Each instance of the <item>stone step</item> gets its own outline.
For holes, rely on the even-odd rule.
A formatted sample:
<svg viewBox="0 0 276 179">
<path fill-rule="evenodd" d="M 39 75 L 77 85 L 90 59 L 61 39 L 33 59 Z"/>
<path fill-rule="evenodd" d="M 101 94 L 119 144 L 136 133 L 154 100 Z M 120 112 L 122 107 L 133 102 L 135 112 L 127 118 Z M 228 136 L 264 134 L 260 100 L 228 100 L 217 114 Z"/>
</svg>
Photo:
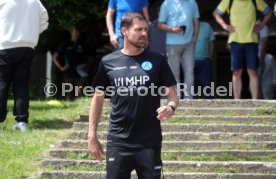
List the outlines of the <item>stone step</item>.
<svg viewBox="0 0 276 179">
<path fill-rule="evenodd" d="M 187 115 L 183 116 L 175 115 L 170 120 L 162 122 L 162 124 L 167 123 L 178 123 L 176 124 L 183 123 L 193 123 L 208 124 L 212 123 L 221 124 L 273 124 L 271 125 L 276 124 L 276 116 L 216 116 L 212 115 L 204 116 L 193 116 Z M 89 119 L 88 115 L 80 115 L 76 122 L 74 122 L 74 127 L 77 129 L 83 129 L 83 128 L 88 126 L 88 119 Z M 110 118 L 109 117 L 108 115 L 105 115 L 101 117 L 101 122 L 106 121 Z"/>
<path fill-rule="evenodd" d="M 243 173 L 252 173 L 252 172 L 256 173 L 271 174 L 276 173 L 276 162 L 269 162 L 265 163 L 261 162 L 212 162 L 196 161 L 198 162 L 192 161 L 163 161 L 163 167 L 164 171 L 174 172 L 178 171 L 179 172 L 206 172 L 207 169 L 210 173 L 218 171 L 224 172 Z M 54 159 L 44 160 L 41 164 L 41 166 L 45 167 L 49 166 L 55 170 L 60 169 L 64 169 L 69 167 L 74 168 L 86 169 L 89 171 L 93 170 L 96 171 L 105 171 L 105 162 L 101 162 L 93 160 L 76 160 Z"/>
<path fill-rule="evenodd" d="M 276 124 L 276 116 L 230 116 L 214 115 L 194 116 L 189 116 L 185 115 L 185 116 L 178 115 L 174 115 L 172 119 L 166 122 L 169 123 L 175 123 L 179 124 L 184 123 L 191 123 L 210 124 L 214 123 L 217 124 L 273 124 L 271 125 Z"/>
<path fill-rule="evenodd" d="M 196 116 L 205 115 L 220 115 L 235 116 L 239 115 L 243 116 L 254 115 L 264 115 L 268 116 L 269 115 L 276 114 L 276 109 L 268 107 L 266 108 L 239 108 L 241 107 L 233 108 L 222 108 L 218 107 L 214 108 L 210 107 L 199 107 L 201 108 L 195 107 L 185 107 L 182 106 L 178 107 L 175 113 L 177 115 L 192 115 Z M 110 108 L 103 108 L 103 114 L 107 115 Z M 85 115 L 87 115 L 89 114 L 88 109 L 82 113 Z"/>
<path fill-rule="evenodd" d="M 205 99 L 195 99 L 191 100 L 187 99 L 181 99 L 179 104 L 180 108 L 181 106 L 188 107 L 195 107 L 199 108 L 204 107 L 223 107 L 228 108 L 235 107 L 233 108 L 241 107 L 239 108 L 254 107 L 259 107 L 263 108 L 267 107 L 272 108 L 276 108 L 276 100 L 261 100 L 243 99 L 239 100 L 233 99 L 209 99 L 211 100 Z M 104 103 L 105 108 L 110 106 L 110 102 L 109 99 L 106 99 Z M 164 100 L 161 100 L 161 104 L 166 104 L 167 100 L 166 99 L 162 99 Z"/>
<path fill-rule="evenodd" d="M 164 138 L 163 142 L 167 141 L 171 141 L 175 140 L 180 141 L 237 141 L 241 142 L 248 141 L 276 141 L 276 134 L 274 133 L 248 133 L 228 132 L 211 132 L 207 133 L 201 132 L 163 132 L 163 138 Z M 69 136 L 69 140 L 80 140 L 87 139 L 87 132 L 85 131 L 81 131 L 77 132 L 72 132 Z M 99 138 L 104 140 L 106 137 L 107 133 L 103 131 L 98 133 Z"/>
<path fill-rule="evenodd" d="M 276 131 L 276 125 L 253 124 L 180 124 L 166 123 L 162 123 L 161 125 L 163 133 L 164 132 L 168 132 L 172 131 L 177 132 L 238 132 L 247 133 L 251 132 L 260 133 L 271 133 L 269 132 L 275 133 Z M 98 128 L 100 129 L 98 130 L 107 130 L 108 126 L 108 123 L 100 123 Z M 88 125 L 86 128 L 82 128 L 82 130 L 84 130 L 88 131 Z M 76 126 L 75 123 L 74 126 Z"/>
<path fill-rule="evenodd" d="M 251 150 L 275 150 L 276 146 L 276 142 L 258 142 L 260 143 L 254 142 L 235 142 L 213 141 L 209 142 L 199 141 L 191 141 L 187 142 L 164 142 L 162 146 L 162 150 L 166 151 L 167 150 L 175 150 L 173 151 L 179 150 L 183 151 L 198 150 Z M 81 156 L 81 157 L 90 155 L 88 154 L 88 149 L 76 149 L 61 148 L 57 149 L 52 149 L 50 152 L 49 156 L 55 158 L 66 158 L 70 156 Z"/>
<path fill-rule="evenodd" d="M 175 150 L 167 149 L 169 150 L 163 149 L 161 156 L 163 160 L 187 161 L 253 161 L 272 162 L 276 162 L 276 157 L 275 150 L 207 150 L 209 149 L 201 150 L 181 150 L 177 149 Z M 60 150 L 52 150 L 50 157 L 53 158 L 66 158 L 78 160 L 93 160 L 92 156 L 87 152 L 87 149 L 66 149 L 62 149 Z"/>
<path fill-rule="evenodd" d="M 220 109 L 225 111 L 232 110 L 230 111 L 243 110 L 248 111 L 263 110 L 267 110 L 272 112 L 274 111 L 273 109 L 275 108 L 271 107 L 267 106 L 268 107 L 263 107 L 259 106 L 255 107 L 234 107 L 222 106 L 212 107 L 212 105 L 210 106 L 201 107 L 191 106 L 180 106 L 182 105 L 178 106 L 177 111 L 182 111 L 198 109 L 198 110 L 202 109 L 203 110 L 215 110 Z M 102 111 L 110 112 L 111 108 L 110 106 L 105 106 L 102 109 Z M 83 109 L 84 114 L 89 114 L 90 109 L 91 108 L 87 107 Z"/>
<path fill-rule="evenodd" d="M 267 108 L 265 107 L 272 108 L 276 108 L 276 100 L 258 100 L 244 99 L 240 100 L 226 99 L 215 99 L 211 100 L 199 99 L 187 100 L 183 99 L 185 100 L 180 100 L 179 106 L 190 107 L 202 108 L 206 107 L 225 108 L 244 108 L 248 107 L 252 108 L 254 107 L 259 108 Z M 166 104 L 166 100 L 161 100 L 162 105 L 163 104 Z"/>
<path fill-rule="evenodd" d="M 251 124 L 260 123 L 275 124 L 276 122 L 276 116 L 239 116 L 231 115 L 226 116 L 220 115 L 206 115 L 198 116 L 192 115 L 174 115 L 171 120 L 169 120 L 163 123 L 171 123 L 175 121 L 177 121 L 177 123 L 183 123 L 187 122 L 191 123 L 191 122 L 195 123 L 205 121 L 204 123 L 212 123 L 216 122 L 221 123 L 225 122 L 230 123 L 236 123 L 240 124 L 243 123 L 247 123 Z M 89 118 L 88 114 L 81 114 L 77 120 L 78 122 L 88 122 Z M 102 115 L 100 121 L 105 121 L 109 119 L 109 115 Z"/>
<path fill-rule="evenodd" d="M 211 108 L 207 107 L 203 108 L 204 107 L 199 108 L 195 107 L 178 107 L 175 113 L 177 115 L 193 115 L 197 116 L 204 115 L 218 115 L 235 116 L 239 116 L 237 115 L 243 116 L 259 114 L 264 115 L 268 115 L 273 113 L 274 111 L 274 109 L 270 108 L 263 109 L 255 108 Z"/>
<path fill-rule="evenodd" d="M 161 155 L 162 160 L 186 161 L 244 161 L 267 162 L 275 162 L 276 160 L 276 156 L 274 151 L 268 150 L 265 151 L 257 150 L 247 152 L 243 150 L 233 150 L 226 152 L 226 150 L 216 150 L 212 153 L 207 153 L 199 154 L 198 152 L 192 151 L 167 150 L 164 150 Z M 61 159 L 82 160 L 95 160 L 87 151 L 79 149 L 65 151 L 65 149 L 61 149 L 63 150 L 55 150 L 51 151 L 51 156 L 50 154 L 49 159 Z M 103 159 L 104 161 L 105 156 L 104 154 Z M 203 149 L 199 152 L 204 151 Z"/>
<path fill-rule="evenodd" d="M 211 132 L 207 133 L 201 132 L 162 132 L 163 140 L 163 142 L 170 141 L 189 141 L 193 140 L 200 141 L 208 141 L 212 140 L 216 141 L 220 140 L 225 141 L 237 141 L 241 142 L 248 141 L 275 141 L 276 143 L 276 134 L 274 133 L 254 133 L 232 132 Z M 88 131 L 74 131 L 69 134 L 69 139 L 75 140 L 78 139 L 87 139 Z M 98 134 L 98 138 L 102 140 L 106 140 L 107 136 L 107 131 L 99 131 Z"/>
<path fill-rule="evenodd" d="M 166 179 L 274 179 L 276 178 L 276 174 L 266 174 L 250 173 L 246 174 L 242 173 L 185 173 L 181 172 L 177 173 L 167 172 L 163 174 Z M 106 173 L 104 172 L 83 172 L 63 171 L 46 171 L 41 173 L 41 179 L 65 178 L 89 179 L 106 179 Z M 131 179 L 135 179 L 137 178 L 135 174 L 133 172 Z"/>
<path fill-rule="evenodd" d="M 171 154 L 173 154 L 177 156 L 180 155 L 197 155 L 201 156 L 206 155 L 219 155 L 217 154 L 224 155 L 231 155 L 235 156 L 246 157 L 246 155 L 256 155 L 254 156 L 261 155 L 267 155 L 269 154 L 274 155 L 276 154 L 276 150 L 230 150 L 185 150 L 181 150 L 181 147 L 186 147 L 182 145 L 184 144 L 182 143 L 180 143 L 180 149 L 172 150 L 166 150 L 161 153 L 165 155 L 166 153 Z M 62 141 L 59 145 L 60 148 L 73 149 L 87 149 L 87 141 L 85 140 L 70 140 L 66 141 Z M 106 143 L 102 141 L 101 142 L 104 146 Z M 174 143 L 176 142 L 171 142 Z"/>
</svg>

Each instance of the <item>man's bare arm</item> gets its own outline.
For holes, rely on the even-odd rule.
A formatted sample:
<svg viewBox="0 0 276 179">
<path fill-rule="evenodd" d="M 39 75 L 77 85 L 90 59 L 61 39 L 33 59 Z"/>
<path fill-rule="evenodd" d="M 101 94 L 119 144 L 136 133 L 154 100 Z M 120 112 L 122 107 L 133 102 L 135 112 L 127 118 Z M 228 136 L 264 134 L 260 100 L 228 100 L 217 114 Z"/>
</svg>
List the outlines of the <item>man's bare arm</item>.
<svg viewBox="0 0 276 179">
<path fill-rule="evenodd" d="M 113 22 L 114 15 L 115 13 L 115 9 L 108 8 L 106 16 L 106 24 L 108 31 L 109 36 L 111 45 L 115 48 L 117 47 L 118 43 L 117 38 L 118 38 L 116 34 L 115 33 Z"/>
<path fill-rule="evenodd" d="M 213 15 L 218 23 L 219 23 L 222 28 L 227 31 L 231 33 L 234 32 L 235 32 L 235 28 L 231 25 L 226 23 L 218 12 L 215 10 L 213 13 Z"/>
<path fill-rule="evenodd" d="M 92 99 L 89 115 L 89 122 L 88 141 L 88 149 L 90 154 L 96 159 L 101 161 L 102 160 L 103 150 L 101 145 L 97 137 L 97 130 L 99 121 L 101 116 L 102 108 L 104 101 L 104 92 L 102 91 L 96 90 L 96 91 Z"/>
<path fill-rule="evenodd" d="M 66 64 L 62 66 L 59 62 L 58 57 L 59 59 L 59 54 L 56 52 L 55 52 L 52 57 L 52 60 L 53 62 L 60 71 L 64 71 L 70 67 L 68 66 L 70 65 Z"/>
<path fill-rule="evenodd" d="M 183 29 L 177 26 L 178 27 L 170 27 L 164 22 L 158 22 L 158 28 L 166 32 L 177 33 L 184 31 L 183 30 Z"/>
<path fill-rule="evenodd" d="M 272 15 L 272 10 L 271 10 L 263 17 L 263 21 L 262 19 L 261 23 L 255 25 L 254 30 L 254 32 L 259 33 L 264 27 L 268 22 L 270 19 Z"/>
<path fill-rule="evenodd" d="M 196 43 L 197 41 L 199 30 L 199 22 L 198 18 L 196 18 L 193 20 L 194 28 L 193 43 Z"/>
</svg>

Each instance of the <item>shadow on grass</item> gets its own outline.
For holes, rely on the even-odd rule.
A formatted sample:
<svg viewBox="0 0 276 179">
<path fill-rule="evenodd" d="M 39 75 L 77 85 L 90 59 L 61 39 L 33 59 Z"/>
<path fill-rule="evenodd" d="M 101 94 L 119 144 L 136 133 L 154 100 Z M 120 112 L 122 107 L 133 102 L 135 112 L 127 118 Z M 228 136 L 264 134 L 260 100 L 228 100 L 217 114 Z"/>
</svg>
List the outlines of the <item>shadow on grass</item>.
<svg viewBox="0 0 276 179">
<path fill-rule="evenodd" d="M 32 120 L 31 124 L 30 125 L 31 128 L 36 129 L 67 129 L 72 128 L 73 123 L 72 121 L 68 121 L 60 119 L 44 119 L 43 121 L 41 120 Z"/>
</svg>

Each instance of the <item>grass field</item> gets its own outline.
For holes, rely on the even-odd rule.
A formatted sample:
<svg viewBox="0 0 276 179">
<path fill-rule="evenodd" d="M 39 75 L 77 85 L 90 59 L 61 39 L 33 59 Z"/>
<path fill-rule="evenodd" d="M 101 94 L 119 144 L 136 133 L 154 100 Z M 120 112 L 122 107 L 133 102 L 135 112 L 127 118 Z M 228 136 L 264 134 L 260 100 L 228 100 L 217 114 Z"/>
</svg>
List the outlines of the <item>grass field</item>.
<svg viewBox="0 0 276 179">
<path fill-rule="evenodd" d="M 21 132 L 17 130 L 14 130 L 15 121 L 12 115 L 12 101 L 7 102 L 9 111 L 6 121 L 4 123 L 0 123 L 0 179 L 16 179 L 29 177 L 33 178 L 32 176 L 40 171 L 39 163 L 44 159 L 50 149 L 66 136 L 74 121 L 85 107 L 89 106 L 90 98 L 79 98 L 73 101 L 61 101 L 61 106 L 52 106 L 47 103 L 49 101 L 30 101 L 30 105 L 29 130 L 26 132 Z"/>
</svg>

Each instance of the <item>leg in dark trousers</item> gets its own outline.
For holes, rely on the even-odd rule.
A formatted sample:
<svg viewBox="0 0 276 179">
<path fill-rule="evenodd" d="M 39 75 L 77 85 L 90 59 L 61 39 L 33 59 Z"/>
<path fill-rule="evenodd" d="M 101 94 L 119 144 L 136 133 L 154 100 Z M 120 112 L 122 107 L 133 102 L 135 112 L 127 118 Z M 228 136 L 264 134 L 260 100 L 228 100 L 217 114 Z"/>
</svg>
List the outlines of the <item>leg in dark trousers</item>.
<svg viewBox="0 0 276 179">
<path fill-rule="evenodd" d="M 210 92 L 211 92 L 209 88 L 207 88 L 206 93 L 207 94 L 203 94 L 203 88 L 205 87 L 209 87 L 211 86 L 212 72 L 212 63 L 210 58 L 207 58 L 203 60 L 199 60 L 195 61 L 195 87 L 197 90 L 198 86 L 201 86 L 201 97 L 207 99 L 213 98 L 214 97 L 210 96 Z"/>
<path fill-rule="evenodd" d="M 138 174 L 138 179 L 160 179 L 161 175 L 162 163 L 160 155 L 160 149 L 142 148 L 115 147 L 107 147 L 107 155 L 106 159 L 107 167 L 107 179 L 130 179 L 130 175 L 133 170 L 136 170 L 137 176 Z"/>
<path fill-rule="evenodd" d="M 0 122 L 2 122 L 6 119 L 7 111 L 7 103 L 8 95 L 12 73 L 12 69 L 10 65 L 2 65 L 2 60 L 3 58 L 1 52 L 0 53 L 0 64 L 1 62 L 0 69 Z"/>
<path fill-rule="evenodd" d="M 15 48 L 3 50 L 0 51 L 0 86 L 1 84 L 0 91 L 0 107 L 1 113 L 0 111 L 1 117 L 0 115 L 2 121 L 5 119 L 7 111 L 7 102 L 10 83 L 12 83 L 13 88 L 14 100 L 14 106 L 13 113 L 16 117 L 16 122 L 28 122 L 28 109 L 29 105 L 28 84 L 32 60 L 34 55 L 34 50 L 31 48 L 27 48 Z"/>
<path fill-rule="evenodd" d="M 34 56 L 34 52 L 32 49 L 28 48 L 24 48 L 21 52 L 21 59 L 14 65 L 13 82 L 14 103 L 14 108 L 13 113 L 15 117 L 16 115 L 16 121 L 19 122 L 28 122 L 28 118 L 29 98 L 29 94 L 28 87 L 30 75 L 32 60 Z"/>
</svg>

